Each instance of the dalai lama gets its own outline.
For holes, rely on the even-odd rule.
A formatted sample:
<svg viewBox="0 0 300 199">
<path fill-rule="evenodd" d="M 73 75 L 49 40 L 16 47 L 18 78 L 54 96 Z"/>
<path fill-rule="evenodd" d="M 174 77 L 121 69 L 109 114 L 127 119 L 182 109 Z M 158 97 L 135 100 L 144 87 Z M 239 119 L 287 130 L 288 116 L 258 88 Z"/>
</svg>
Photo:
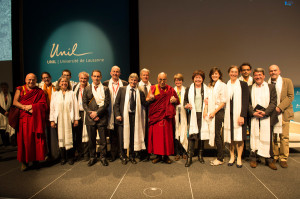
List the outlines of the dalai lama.
<svg viewBox="0 0 300 199">
<path fill-rule="evenodd" d="M 149 107 L 149 124 L 148 147 L 148 153 L 152 153 L 158 155 L 152 162 L 153 164 L 163 161 L 168 164 L 172 162 L 168 156 L 174 153 L 173 126 L 175 114 L 176 114 L 175 106 L 179 104 L 179 100 L 177 95 L 174 89 L 170 86 L 166 84 L 167 80 L 167 74 L 163 72 L 158 75 L 158 84 L 152 85 L 149 92 L 146 100 L 151 103 Z"/>
</svg>

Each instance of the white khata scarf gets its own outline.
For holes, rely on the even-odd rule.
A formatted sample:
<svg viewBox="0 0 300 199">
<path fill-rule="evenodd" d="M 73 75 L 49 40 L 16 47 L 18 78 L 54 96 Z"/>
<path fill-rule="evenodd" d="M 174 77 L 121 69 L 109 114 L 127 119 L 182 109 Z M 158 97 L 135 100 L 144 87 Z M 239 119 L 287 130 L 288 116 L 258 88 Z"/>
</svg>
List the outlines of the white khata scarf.
<svg viewBox="0 0 300 199">
<path fill-rule="evenodd" d="M 280 103 L 281 93 L 283 82 L 282 77 L 279 75 L 277 79 L 276 84 L 277 100 L 277 105 L 281 104 Z M 282 134 L 282 114 L 281 112 L 278 116 L 278 120 L 279 120 L 274 127 L 274 133 L 278 134 Z M 268 80 L 269 85 L 270 84 L 272 83 L 271 78 Z"/>
<path fill-rule="evenodd" d="M 246 82 L 248 85 L 249 86 L 251 86 L 253 83 L 253 79 L 250 75 L 248 81 L 245 81 L 244 77 L 242 76 L 240 76 L 239 80 Z"/>
<path fill-rule="evenodd" d="M 11 136 L 14 134 L 15 134 L 15 129 L 14 129 L 9 125 L 8 121 L 8 117 L 4 116 L 5 115 L 0 114 L 0 129 L 3 129 L 10 134 L 8 135 Z M 7 97 L 7 102 L 5 105 L 5 96 L 3 92 L 1 90 L 0 95 L 0 104 L 3 109 L 7 111 L 9 109 L 12 104 L 12 97 L 10 93 L 11 92 L 8 92 Z"/>
<path fill-rule="evenodd" d="M 6 112 L 9 109 L 12 103 L 12 98 L 10 93 L 8 91 L 7 98 L 7 103 L 5 103 L 5 95 L 1 90 L 0 95 L 0 105 Z M 8 124 L 8 117 L 4 116 L 5 115 L 0 114 L 0 129 L 6 129 Z"/>
<path fill-rule="evenodd" d="M 58 106 L 58 116 L 57 127 L 59 143 L 59 147 L 65 147 L 66 149 L 67 150 L 72 148 L 73 146 L 72 126 L 72 122 L 70 113 L 74 111 L 75 110 L 69 110 L 74 108 L 73 99 L 73 92 L 71 91 L 66 91 L 65 94 L 65 98 L 63 98 L 63 94 L 62 91 L 58 91 L 55 96 L 56 106 Z"/>
<path fill-rule="evenodd" d="M 270 117 L 266 117 L 258 119 L 259 118 L 253 117 L 251 119 L 251 127 L 250 142 L 250 146 L 252 151 L 256 151 L 257 149 L 257 154 L 261 156 L 266 158 L 270 157 Z M 255 108 L 257 104 L 258 104 L 266 108 L 269 106 L 270 98 L 269 87 L 267 83 L 263 82 L 264 83 L 260 86 L 262 87 L 264 96 L 262 101 L 257 101 L 260 99 L 256 99 L 257 88 L 257 84 L 253 84 L 251 93 L 252 107 Z M 259 126 L 259 121 L 260 123 L 260 129 Z"/>
<path fill-rule="evenodd" d="M 215 86 L 213 87 L 208 87 L 208 109 L 207 116 L 205 119 L 208 125 L 210 138 L 208 139 L 210 140 L 209 142 L 210 146 L 214 146 L 215 134 L 215 118 L 214 116 L 211 120 L 209 117 L 209 114 L 213 112 L 215 110 L 216 104 L 215 106 L 216 101 L 217 93 L 216 93 L 219 86 L 220 86 L 221 82 L 219 79 L 215 84 Z"/>
<path fill-rule="evenodd" d="M 195 89 L 194 84 L 193 82 L 190 86 L 188 96 L 189 103 L 192 105 L 191 115 L 190 118 L 189 135 L 196 134 L 200 133 L 199 132 L 197 121 L 197 118 L 195 104 Z M 202 98 L 202 115 L 201 132 L 201 140 L 208 140 L 210 136 L 209 137 L 208 125 L 206 121 L 204 120 L 203 115 L 204 104 L 205 95 L 203 100 Z M 207 87 L 204 83 L 203 85 L 204 89 L 204 93 L 206 96 L 207 91 Z"/>
<path fill-rule="evenodd" d="M 136 89 L 136 96 L 135 94 L 136 102 L 135 116 L 134 137 L 134 151 L 139 151 L 143 149 L 146 149 L 144 141 L 144 129 L 142 125 L 142 119 L 141 115 L 142 111 L 141 106 L 140 93 L 139 89 Z M 130 130 L 129 113 L 128 109 L 129 109 L 130 94 L 130 90 L 131 88 L 129 84 L 126 88 L 125 100 L 124 104 L 123 117 L 123 130 L 124 140 L 123 138 L 124 145 L 124 149 L 129 149 L 130 139 Z"/>
<path fill-rule="evenodd" d="M 185 91 L 185 87 L 183 86 L 181 87 L 180 98 L 181 99 L 180 106 L 181 106 L 180 113 L 180 124 L 179 121 L 179 115 L 178 108 L 176 108 L 175 123 L 175 138 L 178 140 L 180 137 L 180 142 L 185 149 L 186 151 L 188 147 L 187 130 L 187 122 L 186 111 L 184 107 L 184 101 Z M 177 94 L 178 91 L 176 85 L 174 88 Z"/>
<path fill-rule="evenodd" d="M 110 91 L 110 96 L 111 98 L 109 110 L 109 120 L 107 128 L 111 130 L 114 130 L 114 115 L 113 108 L 115 101 L 116 96 L 120 87 L 123 87 L 123 84 L 120 78 L 118 81 L 118 85 L 119 83 L 118 89 L 117 89 L 115 94 L 113 89 L 114 89 L 112 85 L 113 84 L 113 80 L 111 78 L 109 81 L 108 87 Z"/>
<path fill-rule="evenodd" d="M 224 123 L 224 142 L 231 143 L 231 139 L 230 114 L 230 99 L 233 98 L 233 129 L 233 141 L 242 141 L 242 126 L 238 126 L 238 118 L 240 117 L 242 102 L 242 94 L 240 82 L 239 80 L 236 80 L 234 84 L 231 84 L 231 80 L 230 79 L 227 83 L 227 95 L 225 112 Z"/>
<path fill-rule="evenodd" d="M 82 138 L 82 142 L 88 142 L 88 137 L 87 130 L 85 122 L 86 112 L 84 111 L 83 125 Z M 78 91 L 80 87 L 80 83 L 78 83 L 74 90 L 75 95 Z M 89 84 L 88 82 L 86 87 L 90 86 L 89 85 Z"/>
</svg>

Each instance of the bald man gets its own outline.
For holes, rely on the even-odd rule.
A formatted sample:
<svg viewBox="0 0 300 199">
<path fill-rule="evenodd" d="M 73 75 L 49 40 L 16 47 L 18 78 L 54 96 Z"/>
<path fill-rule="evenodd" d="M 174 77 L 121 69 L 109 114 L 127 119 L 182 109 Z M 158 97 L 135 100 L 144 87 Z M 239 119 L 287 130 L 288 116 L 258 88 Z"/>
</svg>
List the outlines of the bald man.
<svg viewBox="0 0 300 199">
<path fill-rule="evenodd" d="M 109 88 L 111 101 L 110 99 L 109 114 L 109 120 L 108 124 L 109 134 L 111 146 L 111 150 L 110 152 L 111 156 L 109 159 L 110 162 L 116 161 L 115 160 L 120 152 L 119 145 L 118 127 L 118 125 L 116 125 L 113 108 L 114 106 L 116 97 L 120 88 L 128 85 L 128 82 L 120 79 L 121 71 L 119 67 L 114 65 L 111 69 L 110 76 L 111 74 L 111 79 L 103 82 L 103 86 L 105 86 Z"/>
<path fill-rule="evenodd" d="M 158 84 L 151 86 L 146 100 L 150 103 L 149 110 L 149 124 L 148 147 L 148 153 L 152 153 L 158 155 L 152 162 L 153 164 L 163 161 L 168 164 L 172 162 L 168 156 L 174 153 L 173 126 L 175 122 L 174 118 L 175 118 L 176 111 L 175 107 L 179 104 L 179 100 L 176 92 L 171 86 L 167 85 L 167 74 L 163 72 L 158 75 L 157 82 L 158 80 Z"/>
<path fill-rule="evenodd" d="M 281 73 L 280 68 L 276 65 L 271 65 L 269 68 L 269 72 L 270 78 L 268 83 L 275 84 L 277 95 L 277 105 L 276 110 L 278 117 L 279 122 L 275 125 L 274 130 L 273 150 L 274 156 L 274 163 L 280 160 L 280 165 L 283 169 L 288 167 L 287 161 L 289 154 L 289 128 L 290 120 L 294 119 L 294 114 L 292 104 L 293 99 L 294 101 L 294 88 L 291 79 L 281 77 Z M 278 134 L 280 138 L 280 151 L 279 149 L 277 140 Z"/>
<path fill-rule="evenodd" d="M 34 166 L 38 166 L 38 161 L 41 161 L 45 159 L 46 148 L 45 137 L 46 113 L 48 108 L 46 98 L 44 91 L 36 86 L 37 79 L 34 73 L 29 73 L 26 77 L 25 81 L 26 83 L 25 85 L 17 87 L 13 102 L 13 105 L 19 109 L 19 118 L 15 118 L 15 120 L 19 120 L 19 128 L 17 136 L 18 150 L 17 159 L 22 163 L 21 170 L 24 171 L 28 169 L 28 163 L 33 161 Z"/>
</svg>

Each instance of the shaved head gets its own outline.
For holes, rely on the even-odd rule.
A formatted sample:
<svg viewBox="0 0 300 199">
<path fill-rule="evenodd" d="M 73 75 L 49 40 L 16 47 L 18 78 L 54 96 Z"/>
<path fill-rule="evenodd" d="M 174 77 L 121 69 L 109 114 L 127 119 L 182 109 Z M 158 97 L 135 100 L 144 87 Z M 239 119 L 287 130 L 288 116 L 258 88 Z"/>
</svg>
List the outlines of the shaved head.
<svg viewBox="0 0 300 199">
<path fill-rule="evenodd" d="M 25 79 L 26 85 L 29 89 L 31 89 L 35 87 L 36 86 L 37 78 L 35 74 L 31 73 L 30 73 L 28 74 L 27 74 Z"/>
<path fill-rule="evenodd" d="M 167 78 L 167 74 L 163 72 L 162 72 L 158 74 L 158 76 L 157 80 L 160 87 L 163 88 L 166 86 Z"/>
</svg>

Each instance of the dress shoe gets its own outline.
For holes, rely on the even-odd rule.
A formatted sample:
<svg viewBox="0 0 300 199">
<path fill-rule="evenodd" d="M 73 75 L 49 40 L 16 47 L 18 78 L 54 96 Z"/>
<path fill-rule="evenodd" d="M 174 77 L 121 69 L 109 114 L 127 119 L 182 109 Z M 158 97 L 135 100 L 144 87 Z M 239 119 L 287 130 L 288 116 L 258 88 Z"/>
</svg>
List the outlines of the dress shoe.
<svg viewBox="0 0 300 199">
<path fill-rule="evenodd" d="M 133 164 L 137 164 L 137 160 L 136 162 L 135 158 L 130 158 L 130 162 Z"/>
<path fill-rule="evenodd" d="M 250 163 L 250 167 L 255 168 L 257 167 L 257 161 L 251 161 Z"/>
<path fill-rule="evenodd" d="M 170 156 L 164 156 L 163 161 L 168 164 L 171 164 L 172 162 L 172 160 L 168 157 Z"/>
<path fill-rule="evenodd" d="M 156 158 L 152 160 L 152 163 L 155 164 L 162 161 L 162 157 L 161 156 L 157 156 Z"/>
<path fill-rule="evenodd" d="M 288 166 L 287 161 L 280 161 L 280 166 L 283 168 L 287 168 Z"/>
<path fill-rule="evenodd" d="M 108 166 L 108 162 L 107 162 L 106 158 L 102 158 L 101 160 L 100 158 L 100 162 L 101 162 L 103 166 Z"/>
<path fill-rule="evenodd" d="M 95 158 L 91 158 L 88 163 L 88 166 L 93 166 L 97 161 L 97 159 Z"/>
<path fill-rule="evenodd" d="M 38 162 L 40 161 L 33 161 L 33 163 L 32 168 L 36 170 L 39 170 L 41 167 L 40 163 Z"/>
<path fill-rule="evenodd" d="M 114 162 L 116 159 L 117 158 L 113 156 L 108 159 L 109 161 L 110 162 Z"/>
<path fill-rule="evenodd" d="M 61 166 L 62 165 L 66 164 L 67 161 L 65 159 L 61 159 L 60 164 L 61 162 Z"/>
<path fill-rule="evenodd" d="M 277 168 L 275 164 L 272 162 L 274 161 L 267 163 L 268 167 L 272 169 L 273 170 L 277 170 Z"/>
<path fill-rule="evenodd" d="M 202 164 L 206 163 L 205 162 L 203 158 L 203 151 L 201 151 L 199 152 L 198 161 Z"/>
<path fill-rule="evenodd" d="M 149 162 L 150 160 L 150 154 L 147 154 L 145 159 L 141 160 L 144 162 Z"/>
<path fill-rule="evenodd" d="M 174 159 L 176 160 L 174 161 L 179 161 L 180 159 L 180 155 L 176 155 Z"/>
<path fill-rule="evenodd" d="M 210 162 L 211 167 L 212 166 L 216 166 L 224 164 L 224 161 L 219 161 L 218 159 L 214 159 L 216 160 Z"/>
<path fill-rule="evenodd" d="M 273 163 L 276 164 L 278 161 L 278 159 L 273 159 Z"/>
<path fill-rule="evenodd" d="M 68 163 L 69 165 L 73 165 L 74 163 L 74 159 L 72 158 L 70 159 L 69 159 Z"/>
<path fill-rule="evenodd" d="M 89 162 L 89 157 L 87 156 L 86 155 L 83 159 L 83 161 L 87 162 L 88 160 Z"/>
<path fill-rule="evenodd" d="M 229 166 L 233 166 L 235 163 L 235 161 L 231 163 L 229 161 L 227 165 Z"/>
<path fill-rule="evenodd" d="M 185 167 L 190 167 L 190 166 L 192 163 L 192 157 L 188 157 L 186 160 Z"/>
<path fill-rule="evenodd" d="M 121 163 L 124 165 L 128 164 L 127 163 L 127 158 L 125 157 L 120 157 Z"/>
</svg>

